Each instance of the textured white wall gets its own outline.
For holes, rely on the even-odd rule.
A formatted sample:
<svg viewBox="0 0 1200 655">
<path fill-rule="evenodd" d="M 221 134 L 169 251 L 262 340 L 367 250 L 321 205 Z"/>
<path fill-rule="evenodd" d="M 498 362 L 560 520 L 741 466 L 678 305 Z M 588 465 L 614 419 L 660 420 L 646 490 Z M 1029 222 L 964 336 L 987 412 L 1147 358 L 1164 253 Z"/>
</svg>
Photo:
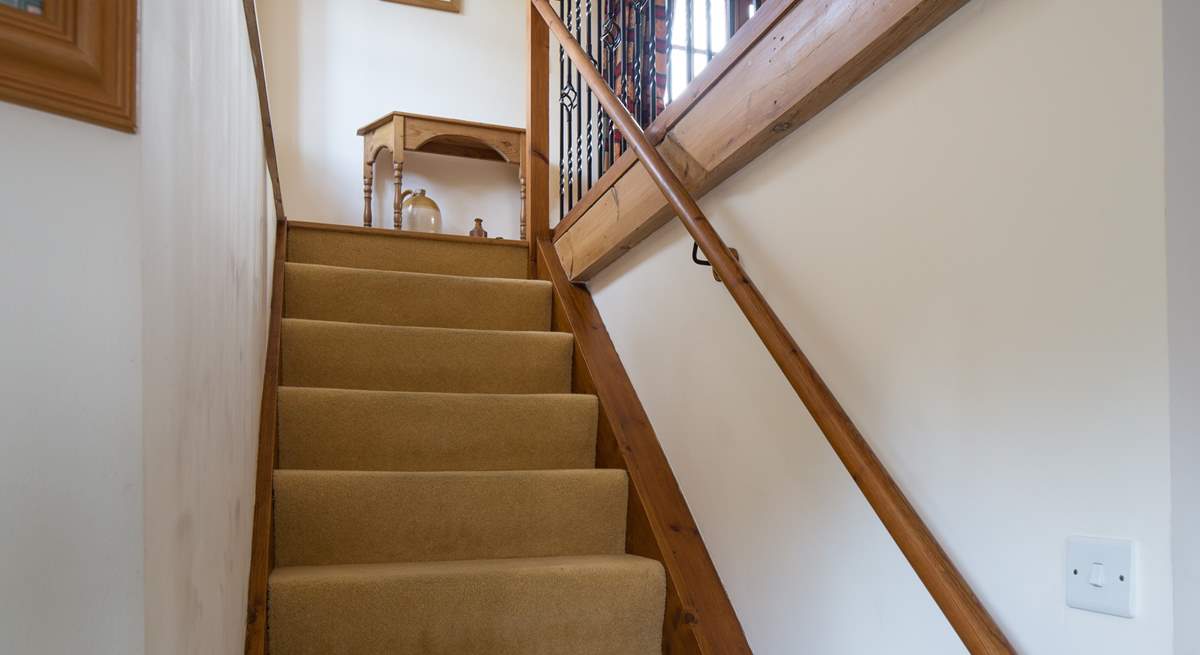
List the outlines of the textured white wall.
<svg viewBox="0 0 1200 655">
<path fill-rule="evenodd" d="M 362 225 L 362 140 L 356 129 L 393 110 L 522 127 L 525 121 L 524 40 L 524 6 L 521 0 L 466 0 L 461 15 L 376 0 L 260 0 L 264 47 L 288 218 Z M 405 188 L 425 187 L 442 208 L 445 232 L 466 234 L 476 216 L 483 217 L 492 236 L 517 237 L 519 218 L 518 174 L 514 166 L 429 155 L 411 158 L 405 169 Z M 386 170 L 376 166 L 376 225 L 390 225 L 392 192 L 390 161 Z"/>
<path fill-rule="evenodd" d="M 1176 655 L 1200 655 L 1200 566 L 1200 429 L 1200 285 L 1200 185 L 1200 124 L 1200 50 L 1195 37 L 1200 28 L 1200 5 L 1193 0 L 1168 0 L 1164 3 L 1166 90 L 1167 230 L 1169 290 L 1173 496 L 1173 541 L 1175 576 Z"/>
<path fill-rule="evenodd" d="M 260 123 L 240 1 L 207 3 L 146 3 L 142 9 L 140 134 L 129 135 L 0 103 L 0 199 L 0 291 L 7 305 L 0 320 L 0 512 L 6 535 L 0 542 L 0 653 L 203 654 L 239 652 L 243 638 L 258 411 L 264 349 L 273 218 L 268 210 Z"/>
<path fill-rule="evenodd" d="M 143 144 L 142 237 L 145 473 L 146 493 L 146 652 L 152 655 L 206 655 L 242 652 L 255 462 L 273 250 L 274 218 L 269 211 L 257 93 L 248 48 L 242 4 L 236 0 L 143 4 L 142 135 Z"/>
<path fill-rule="evenodd" d="M 136 655 L 142 652 L 143 622 L 140 251 L 139 195 L 140 149 L 139 138 L 0 102 L 0 298 L 0 473 L 0 653 L 95 653 L 99 655 Z"/>
<path fill-rule="evenodd" d="M 1163 155 L 1162 18 L 1158 3 L 1117 0 L 976 0 L 810 123 L 711 193 L 702 204 L 911 499 L 1022 654 L 1169 654 L 1172 640 L 1170 493 Z M 726 293 L 689 259 L 690 239 L 674 224 L 636 248 L 591 285 L 602 313 L 652 418 L 757 654 L 960 653 L 963 649 Z M 1066 538 L 1073 533 L 1132 538 L 1141 546 L 1141 600 L 1136 620 L 1108 617 L 1066 608 L 1062 570 Z"/>
</svg>

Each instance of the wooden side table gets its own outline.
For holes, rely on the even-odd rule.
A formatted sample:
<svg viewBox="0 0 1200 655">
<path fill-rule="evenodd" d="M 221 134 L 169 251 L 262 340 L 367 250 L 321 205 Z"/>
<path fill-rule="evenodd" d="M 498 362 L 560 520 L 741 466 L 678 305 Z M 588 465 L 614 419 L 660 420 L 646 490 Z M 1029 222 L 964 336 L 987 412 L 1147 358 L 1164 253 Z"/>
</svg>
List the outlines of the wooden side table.
<svg viewBox="0 0 1200 655">
<path fill-rule="evenodd" d="M 386 149 L 392 154 L 395 195 L 393 206 L 394 224 L 397 228 L 401 225 L 401 208 L 402 186 L 405 152 L 410 151 L 430 153 L 509 163 L 518 167 L 521 201 L 520 238 L 525 240 L 526 222 L 524 214 L 525 172 L 523 159 L 525 133 L 523 129 L 399 112 L 393 112 L 359 129 L 357 134 L 364 137 L 364 206 L 363 223 L 365 227 L 372 227 L 373 167 L 379 153 Z"/>
</svg>

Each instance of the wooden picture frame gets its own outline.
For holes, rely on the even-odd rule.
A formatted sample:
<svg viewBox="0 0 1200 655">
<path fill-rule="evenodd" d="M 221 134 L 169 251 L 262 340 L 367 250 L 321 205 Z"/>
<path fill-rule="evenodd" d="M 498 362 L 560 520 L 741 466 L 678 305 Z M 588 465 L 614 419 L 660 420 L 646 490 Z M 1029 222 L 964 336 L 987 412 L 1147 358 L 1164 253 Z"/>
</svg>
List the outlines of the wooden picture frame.
<svg viewBox="0 0 1200 655">
<path fill-rule="evenodd" d="M 137 0 L 43 0 L 42 14 L 31 13 L 6 5 L 0 5 L 0 100 L 6 101 L 131 133 L 136 131 L 137 55 Z"/>
<path fill-rule="evenodd" d="M 409 5 L 457 13 L 461 13 L 462 0 L 383 0 L 386 2 Z"/>
</svg>

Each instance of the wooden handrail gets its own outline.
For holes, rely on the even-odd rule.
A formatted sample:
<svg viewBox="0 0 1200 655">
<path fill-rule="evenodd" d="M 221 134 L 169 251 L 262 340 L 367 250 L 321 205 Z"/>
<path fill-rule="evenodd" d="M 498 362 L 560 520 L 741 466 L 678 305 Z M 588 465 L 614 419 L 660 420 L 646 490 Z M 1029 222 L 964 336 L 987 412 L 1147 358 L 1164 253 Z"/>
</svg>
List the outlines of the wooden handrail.
<svg viewBox="0 0 1200 655">
<path fill-rule="evenodd" d="M 904 495 L 753 282 L 704 215 L 699 206 L 598 71 L 547 0 L 530 0 L 642 163 L 692 236 L 778 365 L 881 520 L 968 650 L 977 654 L 1007 654 L 1016 652 Z"/>
<path fill-rule="evenodd" d="M 271 185 L 277 221 L 285 221 L 285 216 L 278 161 L 268 96 L 268 90 L 258 17 L 256 7 L 256 0 L 243 0 L 243 5 L 252 62 L 254 69 L 258 96 L 266 162 Z"/>
<path fill-rule="evenodd" d="M 271 276 L 271 299 L 260 409 L 249 571 L 248 576 L 246 630 L 244 637 L 244 655 L 265 655 L 268 651 L 267 621 L 269 576 L 273 566 L 272 523 L 272 478 L 276 460 L 278 386 L 280 369 L 283 302 L 288 222 L 285 215 L 274 135 L 268 100 L 266 75 L 255 0 L 242 0 L 250 52 L 256 81 L 265 156 L 276 216 L 275 245 Z"/>
</svg>

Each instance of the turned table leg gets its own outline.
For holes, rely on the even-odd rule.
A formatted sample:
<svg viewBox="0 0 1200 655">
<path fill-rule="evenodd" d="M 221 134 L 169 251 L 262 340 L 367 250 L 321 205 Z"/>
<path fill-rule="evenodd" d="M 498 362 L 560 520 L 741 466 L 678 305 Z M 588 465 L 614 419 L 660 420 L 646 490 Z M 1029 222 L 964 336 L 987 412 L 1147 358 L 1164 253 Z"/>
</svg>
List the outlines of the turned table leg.
<svg viewBox="0 0 1200 655">
<path fill-rule="evenodd" d="M 527 189 L 526 178 L 522 175 L 520 178 L 520 219 L 519 226 L 520 240 L 526 240 L 526 203 Z"/>
<path fill-rule="evenodd" d="M 364 204 L 363 223 L 364 227 L 371 227 L 373 222 L 372 215 L 372 203 L 373 195 L 372 191 L 373 181 L 373 167 L 371 163 L 366 163 L 364 166 L 363 189 L 364 193 Z"/>
<path fill-rule="evenodd" d="M 402 219 L 401 215 L 403 194 L 402 189 L 403 170 L 404 166 L 403 161 L 396 157 L 393 162 L 394 192 L 394 209 L 393 227 L 398 230 L 402 228 Z"/>
</svg>

